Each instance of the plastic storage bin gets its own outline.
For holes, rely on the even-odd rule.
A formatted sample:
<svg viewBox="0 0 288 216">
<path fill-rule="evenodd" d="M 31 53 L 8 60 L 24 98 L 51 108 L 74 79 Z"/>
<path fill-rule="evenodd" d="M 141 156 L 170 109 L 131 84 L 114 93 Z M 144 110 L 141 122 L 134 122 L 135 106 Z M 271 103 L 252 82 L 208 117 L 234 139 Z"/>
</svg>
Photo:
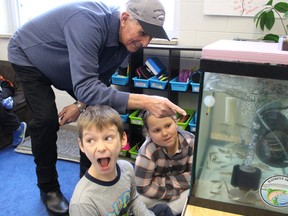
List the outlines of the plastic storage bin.
<svg viewBox="0 0 288 216">
<path fill-rule="evenodd" d="M 135 125 L 139 125 L 143 126 L 144 124 L 143 119 L 137 116 L 140 111 L 139 109 L 137 110 L 136 110 L 132 113 L 129 115 L 130 121 L 130 123 Z"/>
<path fill-rule="evenodd" d="M 196 132 L 196 127 L 197 117 L 197 113 L 196 111 L 193 117 L 188 124 L 191 132 Z"/>
<path fill-rule="evenodd" d="M 177 120 L 177 125 L 181 127 L 181 129 L 185 130 L 188 125 L 188 124 L 192 118 L 195 112 L 194 110 L 190 109 L 185 109 L 186 112 L 189 117 L 185 122 L 178 122 Z M 178 120 L 179 115 L 178 113 L 176 117 Z"/>
<path fill-rule="evenodd" d="M 115 72 L 112 76 L 112 84 L 119 85 L 123 85 L 121 86 L 127 85 L 127 84 L 129 80 L 129 76 L 124 76 L 118 75 L 117 71 L 116 74 Z"/>
<path fill-rule="evenodd" d="M 169 82 L 171 86 L 171 90 L 174 91 L 183 91 L 183 92 L 187 91 L 189 84 L 189 82 L 185 83 L 187 82 L 178 82 L 178 77 L 177 77 L 173 79 L 169 81 Z"/>
<path fill-rule="evenodd" d="M 150 83 L 150 88 L 158 89 L 163 90 L 166 88 L 168 81 L 161 81 L 155 76 L 149 79 Z"/>
<path fill-rule="evenodd" d="M 120 152 L 119 155 L 126 157 L 128 152 L 131 150 L 130 147 L 129 143 L 125 143 L 127 144 L 123 147 L 122 147 Z"/>
<path fill-rule="evenodd" d="M 127 152 L 129 151 L 125 150 L 121 150 L 119 154 L 121 156 L 126 157 L 127 156 Z"/>
<path fill-rule="evenodd" d="M 138 145 L 136 145 L 129 150 L 130 156 L 132 159 L 136 159 L 136 158 L 138 155 Z"/>
<path fill-rule="evenodd" d="M 132 79 L 134 82 L 134 87 L 143 88 L 149 88 L 149 79 L 145 80 L 147 79 L 140 79 L 136 77 L 133 77 Z"/>
<path fill-rule="evenodd" d="M 129 114 L 120 114 L 121 118 L 124 123 L 126 123 L 128 118 Z"/>
<path fill-rule="evenodd" d="M 191 81 L 190 84 L 192 88 L 192 92 L 199 92 L 200 86 L 200 84 L 199 83 L 195 83 Z"/>
</svg>

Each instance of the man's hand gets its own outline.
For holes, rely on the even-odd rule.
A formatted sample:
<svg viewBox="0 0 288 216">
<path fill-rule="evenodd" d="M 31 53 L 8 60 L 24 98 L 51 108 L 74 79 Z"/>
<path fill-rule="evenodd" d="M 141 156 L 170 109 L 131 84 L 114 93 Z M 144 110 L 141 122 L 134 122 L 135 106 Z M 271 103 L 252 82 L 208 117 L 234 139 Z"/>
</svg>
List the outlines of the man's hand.
<svg viewBox="0 0 288 216">
<path fill-rule="evenodd" d="M 149 96 L 149 100 L 144 104 L 144 109 L 149 111 L 151 113 L 156 117 L 163 117 L 172 116 L 176 115 L 176 113 L 186 116 L 186 112 L 178 106 L 176 105 L 166 98 L 157 96 Z"/>
<path fill-rule="evenodd" d="M 130 94 L 128 102 L 128 108 L 131 109 L 142 109 L 147 110 L 152 113 L 155 117 L 164 117 L 176 115 L 176 113 L 178 113 L 185 116 L 187 115 L 185 111 L 181 108 L 173 103 L 168 99 L 164 97 L 157 96 L 153 96 L 138 94 Z"/>
<path fill-rule="evenodd" d="M 71 105 L 64 107 L 62 111 L 58 114 L 59 119 L 60 117 L 59 125 L 62 126 L 65 124 L 68 124 L 72 122 L 76 122 L 79 116 L 80 116 L 80 112 L 76 105 L 77 104 L 71 104 Z"/>
</svg>

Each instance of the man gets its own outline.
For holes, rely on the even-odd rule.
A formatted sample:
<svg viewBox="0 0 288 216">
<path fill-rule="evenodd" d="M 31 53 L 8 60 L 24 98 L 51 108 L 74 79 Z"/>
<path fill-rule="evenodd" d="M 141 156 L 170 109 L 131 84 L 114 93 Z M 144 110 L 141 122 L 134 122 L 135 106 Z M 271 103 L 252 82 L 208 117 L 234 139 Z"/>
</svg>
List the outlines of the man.
<svg viewBox="0 0 288 216">
<path fill-rule="evenodd" d="M 85 109 L 86 105 L 93 105 L 100 104 L 107 105 L 115 109 L 120 113 L 125 113 L 127 109 L 143 109 L 148 110 L 157 117 L 173 115 L 176 111 L 185 115 L 185 111 L 165 98 L 131 93 L 121 92 L 108 86 L 110 77 L 128 55 L 147 45 L 153 37 L 168 39 L 163 27 L 165 13 L 163 5 L 157 0 L 129 0 L 126 5 L 126 9 L 122 13 L 116 6 L 108 6 L 100 2 L 91 2 L 71 3 L 48 12 L 33 19 L 18 29 L 10 40 L 8 48 L 8 58 L 22 84 L 26 99 L 33 113 L 33 118 L 29 124 L 33 154 L 35 158 L 36 170 L 41 197 L 49 212 L 62 215 L 68 213 L 68 203 L 60 190 L 56 166 L 57 154 L 56 147 L 57 133 L 60 125 L 76 121 L 80 113 Z M 61 90 L 67 91 L 78 102 L 64 108 L 58 115 L 55 103 L 55 96 L 51 85 Z M 82 153 L 80 161 L 81 174 L 90 166 Z"/>
</svg>

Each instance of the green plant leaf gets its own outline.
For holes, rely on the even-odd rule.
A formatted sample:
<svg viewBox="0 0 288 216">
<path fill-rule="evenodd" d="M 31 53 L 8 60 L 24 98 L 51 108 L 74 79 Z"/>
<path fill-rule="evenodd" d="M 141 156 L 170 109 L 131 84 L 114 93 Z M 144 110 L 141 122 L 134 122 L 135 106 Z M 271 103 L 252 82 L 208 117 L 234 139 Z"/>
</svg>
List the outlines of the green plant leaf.
<svg viewBox="0 0 288 216">
<path fill-rule="evenodd" d="M 268 13 L 267 12 L 272 10 L 272 8 L 270 7 L 266 7 L 264 8 L 258 12 L 258 13 L 254 15 L 254 23 L 257 19 L 258 21 L 259 23 L 259 20 L 264 13 Z"/>
<path fill-rule="evenodd" d="M 260 11 L 256 14 L 255 13 L 254 19 L 253 17 L 254 22 L 259 22 L 259 17 L 260 17 L 262 12 L 263 12 L 264 9 L 263 9 Z M 257 25 L 256 24 L 256 26 L 257 26 Z"/>
<path fill-rule="evenodd" d="M 287 0 L 284 2 L 276 1 L 279 2 L 274 5 L 273 4 L 273 0 L 268 0 L 268 1 L 263 7 L 254 17 L 254 23 L 256 24 L 256 28 L 260 28 L 263 32 L 267 27 L 267 30 L 271 31 L 271 30 L 275 24 L 276 15 L 279 18 L 284 29 L 286 35 L 287 35 L 287 31 L 286 27 L 284 23 L 284 19 L 288 19 L 288 4 Z M 264 36 L 263 40 L 268 40 L 277 42 L 279 40 L 279 36 L 274 34 L 268 34 Z"/>
<path fill-rule="evenodd" d="M 272 5 L 273 1 L 274 0 L 269 0 L 266 5 Z"/>
<path fill-rule="evenodd" d="M 257 18 L 255 15 L 254 21 L 254 23 L 256 19 L 256 26 L 257 28 L 259 23 L 261 19 L 261 17 L 262 17 L 264 13 L 261 11 L 260 11 L 258 15 L 257 14 Z"/>
<path fill-rule="evenodd" d="M 275 10 L 281 13 L 285 13 L 288 12 L 288 3 L 284 2 L 280 2 L 276 4 L 275 3 L 274 9 L 275 7 Z"/>
<path fill-rule="evenodd" d="M 268 34 L 264 36 L 263 39 L 264 40 L 272 41 L 277 42 L 279 41 L 279 36 L 274 34 Z"/>
<path fill-rule="evenodd" d="M 273 12 L 274 11 L 269 11 L 266 16 L 265 23 L 266 28 L 269 30 L 271 30 L 274 25 L 275 21 L 275 16 Z"/>
<path fill-rule="evenodd" d="M 259 22 L 260 28 L 263 32 L 264 30 L 264 29 L 266 21 L 267 13 L 265 12 L 263 12 L 260 18 L 260 24 Z"/>
</svg>

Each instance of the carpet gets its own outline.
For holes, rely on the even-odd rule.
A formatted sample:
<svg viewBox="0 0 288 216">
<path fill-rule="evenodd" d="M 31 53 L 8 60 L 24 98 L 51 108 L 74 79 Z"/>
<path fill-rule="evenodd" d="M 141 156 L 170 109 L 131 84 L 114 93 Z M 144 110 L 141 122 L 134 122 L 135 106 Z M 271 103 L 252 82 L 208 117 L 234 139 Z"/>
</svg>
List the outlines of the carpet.
<svg viewBox="0 0 288 216">
<path fill-rule="evenodd" d="M 57 134 L 58 136 L 57 145 L 58 159 L 66 160 L 68 161 L 79 162 L 80 158 L 79 147 L 77 142 L 78 134 L 75 126 L 68 125 L 66 126 L 62 126 L 58 132 Z M 28 154 L 32 154 L 31 145 L 31 141 L 30 137 L 26 137 L 23 143 L 17 146 L 18 147 L 14 150 L 18 153 Z"/>
</svg>

